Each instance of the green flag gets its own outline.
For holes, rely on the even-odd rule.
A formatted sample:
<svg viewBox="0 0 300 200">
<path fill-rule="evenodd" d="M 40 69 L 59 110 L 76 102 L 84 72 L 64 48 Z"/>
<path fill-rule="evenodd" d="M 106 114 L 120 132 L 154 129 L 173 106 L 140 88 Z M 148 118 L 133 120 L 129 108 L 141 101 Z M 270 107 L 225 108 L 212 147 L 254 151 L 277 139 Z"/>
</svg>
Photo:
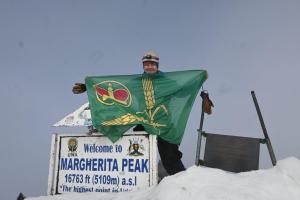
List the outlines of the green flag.
<svg viewBox="0 0 300 200">
<path fill-rule="evenodd" d="M 99 132 L 107 136 L 111 141 L 115 142 L 130 128 L 135 125 L 140 124 L 145 127 L 145 131 L 151 134 L 155 134 L 167 141 L 174 144 L 178 144 L 181 142 L 188 118 L 190 112 L 196 96 L 203 83 L 207 78 L 207 72 L 204 70 L 192 70 L 188 71 L 183 71 L 149 74 L 110 76 L 102 76 L 88 77 L 85 79 L 93 125 Z"/>
</svg>

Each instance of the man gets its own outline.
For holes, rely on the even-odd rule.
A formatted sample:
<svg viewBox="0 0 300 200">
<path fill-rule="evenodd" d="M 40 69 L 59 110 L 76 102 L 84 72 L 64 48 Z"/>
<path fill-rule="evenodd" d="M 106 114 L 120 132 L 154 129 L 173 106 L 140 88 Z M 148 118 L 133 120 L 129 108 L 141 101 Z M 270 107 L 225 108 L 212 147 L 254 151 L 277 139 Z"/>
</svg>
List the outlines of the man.
<svg viewBox="0 0 300 200">
<path fill-rule="evenodd" d="M 177 172 L 183 171 L 186 169 L 185 168 L 181 160 L 182 154 L 179 150 L 179 145 L 170 143 L 164 140 L 158 136 L 157 138 L 157 142 L 158 148 L 162 163 L 167 172 L 171 175 L 178 173 Z M 142 59 L 144 73 L 149 75 L 159 73 L 163 73 L 159 71 L 159 56 L 155 53 L 151 51 L 146 53 L 145 53 Z M 74 94 L 78 94 L 82 93 L 86 91 L 86 87 L 85 84 L 79 83 L 75 83 L 72 90 Z M 138 125 L 132 130 L 137 131 L 144 131 L 144 127 L 142 125 Z"/>
</svg>

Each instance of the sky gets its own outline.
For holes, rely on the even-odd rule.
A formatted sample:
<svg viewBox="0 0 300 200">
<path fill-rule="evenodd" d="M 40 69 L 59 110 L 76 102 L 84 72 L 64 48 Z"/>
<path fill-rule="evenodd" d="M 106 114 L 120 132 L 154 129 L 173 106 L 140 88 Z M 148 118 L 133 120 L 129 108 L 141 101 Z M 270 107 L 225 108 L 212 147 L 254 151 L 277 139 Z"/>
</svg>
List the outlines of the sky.
<svg viewBox="0 0 300 200">
<path fill-rule="evenodd" d="M 194 0 L 183 1 L 177 0 L 139 0 L 81 1 L 83 0 L 47 1 L 30 0 L 24 1 L 0 0 L 0 81 L 1 101 L 0 108 L 2 112 L 0 116 L 2 138 L 0 148 L 1 161 L 0 168 L 1 185 L 0 189 L 1 199 L 15 199 L 20 191 L 27 196 L 36 196 L 46 194 L 51 137 L 52 133 L 81 133 L 87 130 L 80 128 L 55 128 L 50 126 L 87 101 L 87 94 L 75 95 L 70 91 L 74 82 L 83 82 L 86 76 L 133 74 L 142 73 L 141 57 L 145 51 L 154 50 L 160 54 L 160 71 L 173 71 L 195 69 L 207 69 L 209 76 L 204 85 L 215 105 L 213 114 L 205 117 L 204 130 L 210 132 L 251 137 L 263 137 L 261 129 L 250 92 L 255 91 L 277 160 L 292 156 L 300 158 L 299 137 L 298 133 L 300 93 L 298 87 L 298 75 L 300 71 L 300 15 L 299 10 L 300 2 L 296 0 L 256 0 L 252 1 L 240 0 Z M 183 161 L 187 168 L 194 164 L 196 147 L 197 131 L 199 124 L 201 99 L 198 95 L 191 113 L 180 149 L 183 153 Z M 271 162 L 266 147 L 261 145 L 260 168 L 270 168 Z"/>
</svg>

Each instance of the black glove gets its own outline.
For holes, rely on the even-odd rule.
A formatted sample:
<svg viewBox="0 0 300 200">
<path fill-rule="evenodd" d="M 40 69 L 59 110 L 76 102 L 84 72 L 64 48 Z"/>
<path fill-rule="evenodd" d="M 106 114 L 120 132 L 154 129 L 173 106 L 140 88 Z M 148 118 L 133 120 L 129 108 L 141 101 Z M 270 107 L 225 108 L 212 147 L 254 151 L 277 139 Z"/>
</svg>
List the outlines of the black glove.
<svg viewBox="0 0 300 200">
<path fill-rule="evenodd" d="M 202 91 L 200 95 L 202 98 L 203 99 L 202 108 L 205 113 L 210 114 L 212 113 L 212 108 L 210 107 L 214 107 L 214 105 L 212 101 L 210 100 L 209 95 L 206 91 Z"/>
<path fill-rule="evenodd" d="M 86 85 L 82 83 L 75 83 L 74 87 L 73 85 L 72 91 L 74 94 L 78 94 L 82 93 L 86 91 Z"/>
</svg>

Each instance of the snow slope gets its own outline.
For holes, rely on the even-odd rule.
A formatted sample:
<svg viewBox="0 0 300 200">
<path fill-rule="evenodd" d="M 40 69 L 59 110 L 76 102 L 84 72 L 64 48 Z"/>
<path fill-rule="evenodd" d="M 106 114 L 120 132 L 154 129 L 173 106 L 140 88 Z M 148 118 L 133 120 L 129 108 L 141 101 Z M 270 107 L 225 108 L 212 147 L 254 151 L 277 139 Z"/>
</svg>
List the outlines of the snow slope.
<svg viewBox="0 0 300 200">
<path fill-rule="evenodd" d="M 52 196 L 48 196 L 32 198 L 27 198 L 30 200 L 110 200 L 145 200 L 201 200 L 284 200 L 300 200 L 300 160 L 294 157 L 290 157 L 278 162 L 277 166 L 270 169 L 247 172 L 235 174 L 216 169 L 194 166 L 188 169 L 184 172 L 179 173 L 175 175 L 164 178 L 157 186 L 143 190 L 134 191 L 125 193 L 109 194 L 94 194 L 89 193 L 81 194 L 67 194 Z"/>
</svg>

